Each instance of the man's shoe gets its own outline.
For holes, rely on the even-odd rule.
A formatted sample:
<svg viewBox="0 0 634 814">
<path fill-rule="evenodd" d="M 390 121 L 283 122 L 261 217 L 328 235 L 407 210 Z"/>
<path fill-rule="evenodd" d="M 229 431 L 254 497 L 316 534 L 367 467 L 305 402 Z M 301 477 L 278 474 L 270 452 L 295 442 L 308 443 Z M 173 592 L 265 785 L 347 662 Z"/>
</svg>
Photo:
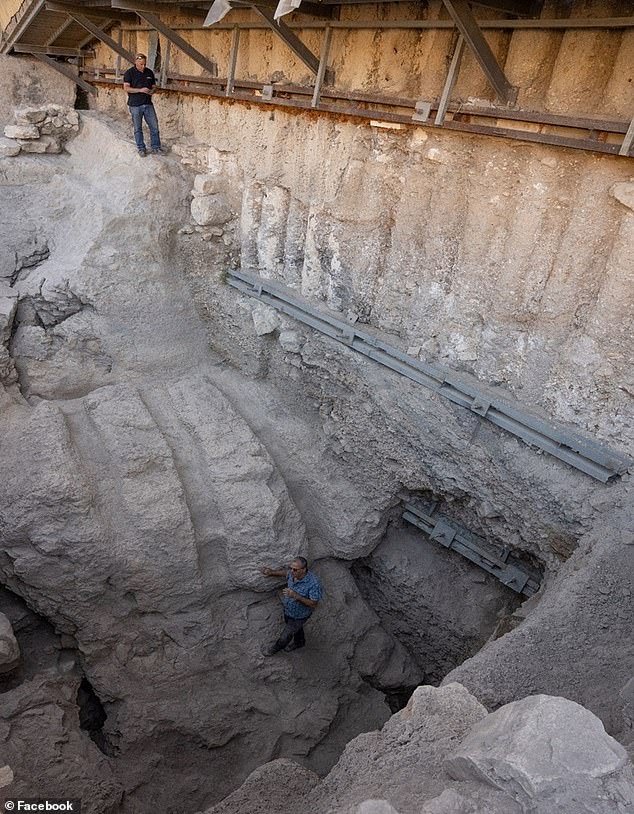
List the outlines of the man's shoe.
<svg viewBox="0 0 634 814">
<path fill-rule="evenodd" d="M 274 644 L 273 645 L 263 646 L 261 649 L 262 654 L 265 656 L 272 656 L 279 652 L 279 648 Z"/>
<path fill-rule="evenodd" d="M 146 157 L 147 154 L 146 149 L 139 149 L 138 152 L 139 156 L 142 157 Z"/>
<path fill-rule="evenodd" d="M 292 652 L 297 649 L 299 649 L 305 646 L 304 644 L 296 644 L 295 642 L 291 642 L 285 649 L 285 652 Z"/>
<path fill-rule="evenodd" d="M 152 151 L 153 154 L 167 154 L 168 150 L 166 147 L 160 146 L 162 147 L 157 148 L 153 148 Z"/>
</svg>

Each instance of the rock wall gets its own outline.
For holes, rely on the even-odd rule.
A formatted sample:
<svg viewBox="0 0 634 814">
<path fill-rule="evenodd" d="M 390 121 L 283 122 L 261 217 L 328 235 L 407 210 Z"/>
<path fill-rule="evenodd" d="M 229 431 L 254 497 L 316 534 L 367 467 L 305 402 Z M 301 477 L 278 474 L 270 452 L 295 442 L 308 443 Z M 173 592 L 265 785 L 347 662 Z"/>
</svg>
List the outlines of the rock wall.
<svg viewBox="0 0 634 814">
<path fill-rule="evenodd" d="M 254 772 L 243 786 L 206 814 L 254 814 L 265 809 L 273 814 L 290 814 L 304 808 L 321 814 L 494 814 L 625 814 L 634 800 L 634 776 L 624 748 L 606 734 L 600 722 L 588 711 L 567 699 L 538 695 L 510 704 L 490 715 L 460 684 L 452 683 L 439 690 L 426 686 L 417 688 L 406 708 L 391 718 L 380 731 L 361 735 L 349 744 L 335 768 L 321 781 L 286 761 L 275 761 Z M 293 799 L 279 792 L 287 785 L 293 790 Z"/>
<path fill-rule="evenodd" d="M 4 276 L 11 296 L 4 347 L 10 362 L 0 395 L 1 451 L 6 473 L 1 492 L 2 582 L 56 629 L 79 666 L 69 675 L 54 664 L 45 677 L 36 672 L 5 693 L 2 708 L 25 713 L 41 702 L 68 712 L 39 732 L 25 725 L 19 746 L 7 745 L 6 760 L 16 776 L 6 795 L 38 777 L 38 795 L 64 781 L 47 749 L 37 751 L 36 737 L 53 745 L 65 726 L 68 731 L 67 759 L 77 770 L 65 779 L 82 792 L 88 811 L 105 811 L 124 797 L 126 811 L 145 811 L 159 801 L 178 810 L 206 805 L 226 793 L 263 760 L 289 754 L 324 772 L 352 736 L 387 719 L 384 692 L 420 681 L 420 671 L 363 600 L 344 563 L 314 545 L 275 460 L 238 410 L 242 398 L 234 371 L 222 371 L 180 276 L 173 248 L 177 217 L 187 220 L 187 182 L 176 159 L 150 156 L 144 163 L 100 116 L 83 116 L 81 131 L 63 156 L 19 156 L 5 160 L 2 206 L 14 227 L 3 235 Z M 274 589 L 257 566 L 282 564 L 299 552 L 322 558 L 316 567 L 328 594 L 308 630 L 311 651 L 292 662 L 286 653 L 267 661 L 259 650 L 278 635 L 282 615 Z M 75 699 L 85 676 L 107 714 L 96 746 L 79 726 Z M 357 508 L 340 521 L 341 535 L 361 547 L 380 532 L 381 519 L 360 495 Z M 335 462 L 323 461 L 317 467 L 333 514 L 340 476 Z M 296 413 L 294 435 L 316 453 L 309 420 Z M 259 421 L 268 415 L 254 399 Z"/>
<path fill-rule="evenodd" d="M 0 126 L 12 124 L 15 108 L 34 107 L 51 104 L 55 104 L 73 109 L 76 95 L 76 86 L 56 71 L 29 56 L 12 56 L 0 55 Z"/>
</svg>

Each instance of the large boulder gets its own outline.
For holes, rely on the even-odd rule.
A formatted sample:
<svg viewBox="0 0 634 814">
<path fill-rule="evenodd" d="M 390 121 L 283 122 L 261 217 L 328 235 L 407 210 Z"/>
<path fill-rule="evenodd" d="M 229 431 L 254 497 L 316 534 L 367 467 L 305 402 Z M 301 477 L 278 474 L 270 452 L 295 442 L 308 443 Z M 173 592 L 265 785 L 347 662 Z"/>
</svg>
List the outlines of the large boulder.
<svg viewBox="0 0 634 814">
<path fill-rule="evenodd" d="M 630 811 L 634 805 L 634 786 L 631 767 L 625 749 L 606 733 L 599 719 L 580 705 L 567 699 L 538 695 L 509 704 L 476 723 L 454 754 L 446 762 L 446 769 L 454 779 L 465 781 L 481 780 L 506 793 L 522 806 L 522 811 L 538 814 L 613 814 Z"/>
</svg>

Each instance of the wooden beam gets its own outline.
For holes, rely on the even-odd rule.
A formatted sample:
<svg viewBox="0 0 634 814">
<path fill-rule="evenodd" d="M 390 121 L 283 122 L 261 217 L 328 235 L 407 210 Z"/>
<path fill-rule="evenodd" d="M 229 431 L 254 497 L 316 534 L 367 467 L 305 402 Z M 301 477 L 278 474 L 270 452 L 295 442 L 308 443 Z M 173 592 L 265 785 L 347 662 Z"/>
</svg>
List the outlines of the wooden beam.
<svg viewBox="0 0 634 814">
<path fill-rule="evenodd" d="M 146 0 L 123 0 L 119 1 L 111 0 L 111 7 L 114 9 L 119 9 L 133 12 L 139 14 L 141 11 L 153 14 L 159 14 L 163 13 L 174 14 L 182 13 L 183 6 L 173 3 L 153 3 Z M 205 16 L 206 10 L 201 9 L 197 9 L 201 16 Z"/>
<path fill-rule="evenodd" d="M 455 47 L 452 59 L 445 83 L 439 103 L 435 120 L 435 124 L 440 127 L 443 124 L 450 101 L 451 94 L 453 90 L 459 71 L 465 42 L 463 37 L 459 34 Z"/>
<path fill-rule="evenodd" d="M 252 7 L 263 19 L 267 24 L 271 30 L 275 32 L 288 46 L 303 63 L 317 76 L 319 68 L 319 60 L 304 44 L 299 38 L 283 21 L 274 19 L 273 11 L 268 8 L 257 5 L 252 5 Z"/>
<path fill-rule="evenodd" d="M 67 12 L 71 18 L 88 31 L 96 38 L 102 42 L 116 53 L 120 55 L 134 65 L 135 55 L 130 52 L 117 43 L 114 39 L 107 34 L 98 26 L 82 14 L 74 12 Z M 55 2 L 47 2 L 45 7 L 52 11 L 58 11 L 62 10 L 62 6 Z"/>
<path fill-rule="evenodd" d="M 114 18 L 119 19 L 132 19 L 132 14 L 119 14 L 108 6 L 103 8 L 84 7 L 78 4 L 66 3 L 61 0 L 45 0 L 46 9 L 71 15 L 75 13 L 90 17 L 98 17 L 101 21 Z"/>
<path fill-rule="evenodd" d="M 146 3 L 129 2 L 122 0 L 112 0 L 113 7 L 120 8 L 133 11 L 145 20 L 175 46 L 186 54 L 212 76 L 217 76 L 217 65 L 199 52 L 178 34 L 165 24 L 153 13 L 146 9 Z"/>
<path fill-rule="evenodd" d="M 44 0 L 40 0 L 37 4 L 30 9 L 30 11 L 17 21 L 14 28 L 9 33 L 5 40 L 1 43 L 0 53 L 10 53 L 13 44 L 24 32 L 28 27 L 32 21 L 36 18 L 44 4 Z"/>
<path fill-rule="evenodd" d="M 442 0 L 461 34 L 470 48 L 496 93 L 497 97 L 504 103 L 511 104 L 515 102 L 517 97 L 517 89 L 512 86 L 501 69 L 491 49 L 483 35 L 472 13 L 467 0 Z"/>
<path fill-rule="evenodd" d="M 515 15 L 521 17 L 528 17 L 539 16 L 542 10 L 543 4 L 543 0 L 516 0 L 472 0 L 472 5 L 482 6 L 506 13 Z"/>
<path fill-rule="evenodd" d="M 35 44 L 19 43 L 15 43 L 12 47 L 16 53 L 39 54 L 43 54 L 51 56 L 74 57 L 78 57 L 82 55 L 81 49 L 66 47 L 59 47 Z"/>
<path fill-rule="evenodd" d="M 55 40 L 59 38 L 69 26 L 74 24 L 73 18 L 67 17 L 62 25 L 50 36 L 46 42 L 47 46 L 54 44 Z"/>
<path fill-rule="evenodd" d="M 84 90 L 94 95 L 97 95 L 97 88 L 90 84 L 73 73 L 70 67 L 53 59 L 42 53 L 38 52 L 32 52 L 32 55 L 47 65 L 65 76 L 71 80 Z"/>
<path fill-rule="evenodd" d="M 86 47 L 89 43 L 95 39 L 95 38 L 92 34 L 88 34 L 78 45 L 79 48 L 82 49 Z M 103 23 L 101 25 L 101 29 L 105 31 L 107 29 L 113 25 L 117 20 L 108 19 Z"/>
<path fill-rule="evenodd" d="M 619 155 L 624 156 L 628 156 L 633 142 L 634 142 L 634 117 L 630 124 L 619 151 Z"/>
<path fill-rule="evenodd" d="M 235 82 L 235 75 L 239 48 L 240 28 L 234 27 L 232 34 L 232 38 L 228 71 L 227 74 L 227 83 L 225 91 L 225 94 L 228 98 L 233 93 Z"/>
</svg>

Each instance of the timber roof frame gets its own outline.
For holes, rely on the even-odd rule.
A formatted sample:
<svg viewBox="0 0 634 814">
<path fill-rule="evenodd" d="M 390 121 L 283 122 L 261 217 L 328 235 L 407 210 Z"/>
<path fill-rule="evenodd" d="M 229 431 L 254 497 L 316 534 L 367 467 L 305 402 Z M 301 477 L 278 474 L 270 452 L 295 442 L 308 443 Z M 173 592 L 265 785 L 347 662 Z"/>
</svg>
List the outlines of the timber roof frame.
<svg viewBox="0 0 634 814">
<path fill-rule="evenodd" d="M 239 81 L 235 76 L 240 30 L 268 29 L 275 33 L 316 78 L 309 89 L 312 96 L 311 108 L 326 111 L 329 106 L 321 101 L 327 94 L 323 86 L 333 85 L 335 77 L 328 64 L 331 35 L 335 29 L 454 29 L 456 33 L 448 59 L 450 63 L 442 92 L 438 100 L 414 100 L 415 110 L 410 121 L 431 126 L 430 113 L 436 111 L 433 126 L 449 126 L 456 117 L 451 104 L 451 97 L 465 48 L 470 50 L 494 92 L 500 112 L 499 118 L 516 119 L 535 121 L 535 110 L 522 118 L 515 106 L 517 92 L 498 63 L 483 34 L 483 29 L 634 28 L 634 16 L 615 18 L 540 18 L 543 0 L 442 0 L 448 19 L 344 21 L 333 18 L 337 7 L 354 4 L 377 6 L 373 0 L 280 0 L 276 8 L 276 0 L 216 0 L 210 5 L 210 0 L 70 0 L 24 0 L 0 38 L 0 54 L 30 54 L 69 77 L 85 90 L 89 72 L 81 71 L 81 57 L 93 54 L 87 47 L 99 40 L 118 55 L 115 79 L 119 81 L 120 59 L 133 62 L 133 54 L 121 45 L 121 30 L 150 30 L 161 34 L 167 46 L 159 82 L 161 88 L 178 92 L 199 92 L 208 78 L 218 78 L 218 67 L 214 61 L 193 47 L 179 31 L 207 30 L 211 25 L 217 30 L 233 30 L 230 56 L 222 96 L 240 99 Z M 625 133 L 617 153 L 629 157 L 634 141 L 634 121 L 608 123 L 597 120 L 595 128 L 590 128 L 590 138 L 582 137 L 577 140 L 585 150 L 595 137 L 600 142 L 605 133 Z M 197 88 L 183 83 L 168 72 L 170 47 L 181 50 L 203 69 Z M 277 85 L 264 83 L 255 101 L 270 102 L 292 97 L 293 92 Z M 324 34 L 319 54 L 314 54 L 293 30 L 322 29 Z M 230 24 L 218 22 L 234 8 L 253 10 L 259 22 Z M 163 12 L 201 19 L 201 25 L 168 25 L 159 17 Z M 478 19 L 471 6 L 481 6 L 512 17 Z M 96 70 L 90 93 L 96 92 L 101 79 L 107 81 L 108 69 Z M 297 9 L 302 16 L 301 21 L 282 22 L 280 17 Z M 119 24 L 119 41 L 114 40 L 107 31 Z M 65 60 L 73 60 L 80 68 L 77 76 Z M 597 142 L 597 151 L 614 153 L 614 143 L 604 150 Z M 379 5 L 407 2 L 412 0 L 383 0 Z M 396 99 L 380 103 L 399 106 Z M 561 127 L 566 127 L 565 120 L 574 118 L 561 116 Z M 546 139 L 545 143 L 558 143 L 557 139 Z M 479 132 L 480 122 L 472 132 Z"/>
</svg>

